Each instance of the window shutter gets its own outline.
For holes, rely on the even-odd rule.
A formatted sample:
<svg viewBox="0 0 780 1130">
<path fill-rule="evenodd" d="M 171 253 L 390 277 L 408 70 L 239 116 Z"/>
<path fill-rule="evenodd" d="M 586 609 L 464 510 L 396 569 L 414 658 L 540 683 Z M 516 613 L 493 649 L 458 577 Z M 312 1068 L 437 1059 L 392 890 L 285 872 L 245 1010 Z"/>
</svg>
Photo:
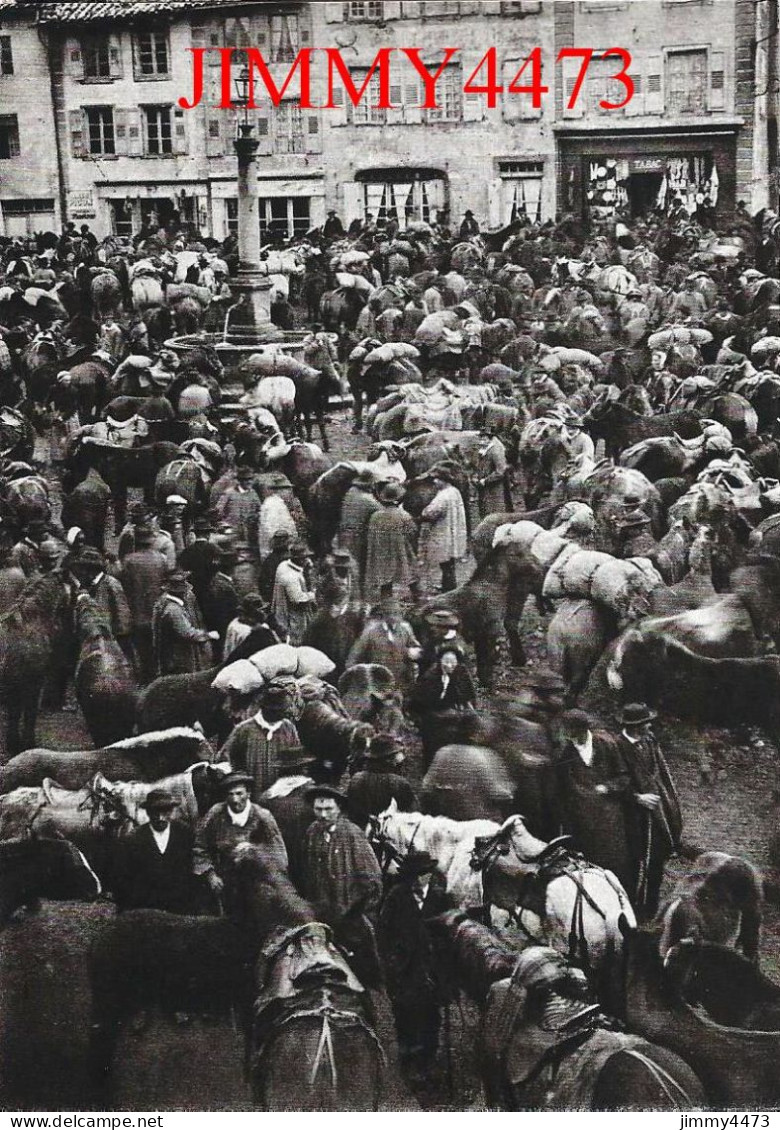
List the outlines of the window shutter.
<svg viewBox="0 0 780 1130">
<path fill-rule="evenodd" d="M 85 130 L 86 126 L 84 112 L 80 108 L 69 111 L 69 125 L 71 140 L 71 151 L 74 158 L 86 157 Z"/>
<path fill-rule="evenodd" d="M 333 103 L 333 108 L 322 111 L 329 115 L 329 125 L 338 127 L 346 125 L 348 121 L 345 94 L 343 87 L 334 85 L 332 97 Z"/>
<path fill-rule="evenodd" d="M 503 184 L 502 179 L 498 178 L 488 182 L 488 223 L 491 228 L 499 228 L 502 224 L 501 205 Z"/>
<path fill-rule="evenodd" d="M 127 123 L 127 151 L 130 156 L 140 156 L 143 152 L 143 133 L 141 115 L 141 111 L 137 109 L 126 109 Z"/>
<path fill-rule="evenodd" d="M 401 7 L 400 0 L 396 2 L 388 2 L 385 0 L 382 11 L 383 11 L 383 20 L 393 20 L 401 18 Z"/>
<path fill-rule="evenodd" d="M 338 22 L 342 22 L 344 17 L 344 4 L 340 2 L 326 2 L 324 5 L 325 11 L 324 13 L 325 21 L 329 23 Z"/>
<path fill-rule="evenodd" d="M 78 80 L 84 77 L 82 52 L 80 42 L 74 38 L 68 38 L 65 44 L 64 51 L 64 72 L 72 79 Z"/>
<path fill-rule="evenodd" d="M 108 43 L 110 73 L 112 78 L 118 79 L 123 77 L 122 47 L 119 35 L 110 35 Z"/>
<path fill-rule="evenodd" d="M 479 93 L 470 93 L 463 91 L 463 121 L 483 121 L 485 117 L 487 95 Z M 476 52 L 464 52 L 462 59 L 462 80 L 464 84 L 473 73 L 484 53 Z"/>
<path fill-rule="evenodd" d="M 258 109 L 256 121 L 256 135 L 259 142 L 259 146 L 257 151 L 258 155 L 270 155 L 273 151 L 273 139 L 271 114 L 268 108 Z"/>
<path fill-rule="evenodd" d="M 196 47 L 206 47 L 206 28 L 204 24 L 193 23 L 191 26 L 191 46 Z"/>
<path fill-rule="evenodd" d="M 251 29 L 251 45 L 258 48 L 265 53 L 265 50 L 270 40 L 270 27 L 268 15 L 256 13 L 252 15 L 250 23 Z"/>
<path fill-rule="evenodd" d="M 208 112 L 206 123 L 206 157 L 219 157 L 225 154 L 225 110 L 213 109 Z"/>
<path fill-rule="evenodd" d="M 323 148 L 322 139 L 322 125 L 319 113 L 304 114 L 305 144 L 306 151 L 312 153 L 321 153 Z"/>
<path fill-rule="evenodd" d="M 561 76 L 563 88 L 562 114 L 564 118 L 582 118 L 584 113 L 584 101 L 586 97 L 587 85 L 587 76 L 580 89 L 578 97 L 573 108 L 569 109 L 568 104 L 575 86 L 581 63 L 581 59 L 564 58 L 561 62 Z"/>
<path fill-rule="evenodd" d="M 535 14 L 540 12 L 542 7 L 541 0 L 521 0 L 520 9 L 522 14 Z"/>
<path fill-rule="evenodd" d="M 172 149 L 174 154 L 182 155 L 187 153 L 188 149 L 188 144 L 186 117 L 188 117 L 183 110 L 172 110 L 173 117 L 172 124 Z"/>
<path fill-rule="evenodd" d="M 627 117 L 633 117 L 645 114 L 645 97 L 646 75 L 640 68 L 638 61 L 634 59 L 630 73 L 634 83 L 634 92 L 633 96 L 627 104 L 624 112 Z"/>
<path fill-rule="evenodd" d="M 424 91 L 422 81 L 416 76 L 407 79 L 404 84 L 404 119 L 406 123 L 412 124 L 421 123 L 423 112 L 421 104 L 424 98 Z"/>
<path fill-rule="evenodd" d="M 724 52 L 712 51 L 710 55 L 710 95 L 709 106 L 710 110 L 723 110 L 725 106 L 725 78 L 726 58 Z"/>
<path fill-rule="evenodd" d="M 403 92 L 403 85 L 398 81 L 397 83 L 391 83 L 389 91 L 390 102 L 394 108 L 386 110 L 386 120 L 388 124 L 398 123 L 404 121 Z"/>
<path fill-rule="evenodd" d="M 533 107 L 531 94 L 521 94 L 511 93 L 508 89 L 523 64 L 524 58 L 514 58 L 503 61 L 501 84 L 505 89 L 501 97 L 502 116 L 505 121 L 512 122 L 526 120 L 539 119 L 542 115 L 542 106 Z M 530 86 L 530 76 L 531 70 L 530 65 L 520 84 L 527 82 Z M 543 68 L 542 82 L 546 78 Z M 479 96 L 482 101 L 485 96 Z"/>
<path fill-rule="evenodd" d="M 347 227 L 355 219 L 363 220 L 365 215 L 364 196 L 364 185 L 354 182 L 346 182 L 342 184 L 344 222 Z"/>
<path fill-rule="evenodd" d="M 126 155 L 129 153 L 128 122 L 128 110 L 121 108 L 115 108 L 113 111 L 115 143 L 115 148 L 117 155 Z"/>
<path fill-rule="evenodd" d="M 644 76 L 646 80 L 645 85 L 644 107 L 647 114 L 662 114 L 664 110 L 663 71 L 663 57 L 658 55 L 648 57 Z"/>
</svg>

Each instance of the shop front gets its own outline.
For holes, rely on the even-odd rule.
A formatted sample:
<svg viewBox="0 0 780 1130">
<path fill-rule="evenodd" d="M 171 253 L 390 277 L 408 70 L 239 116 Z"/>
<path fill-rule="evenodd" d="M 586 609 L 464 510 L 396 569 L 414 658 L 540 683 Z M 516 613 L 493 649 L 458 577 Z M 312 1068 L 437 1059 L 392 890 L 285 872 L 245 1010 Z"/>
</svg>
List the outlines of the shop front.
<svg viewBox="0 0 780 1130">
<path fill-rule="evenodd" d="M 713 217 L 726 218 L 733 213 L 736 199 L 736 129 L 682 133 L 666 131 L 623 134 L 559 132 L 557 138 L 559 158 L 558 206 L 561 212 L 573 212 L 589 223 L 662 215 L 683 211 L 693 218 L 706 221 Z"/>
</svg>

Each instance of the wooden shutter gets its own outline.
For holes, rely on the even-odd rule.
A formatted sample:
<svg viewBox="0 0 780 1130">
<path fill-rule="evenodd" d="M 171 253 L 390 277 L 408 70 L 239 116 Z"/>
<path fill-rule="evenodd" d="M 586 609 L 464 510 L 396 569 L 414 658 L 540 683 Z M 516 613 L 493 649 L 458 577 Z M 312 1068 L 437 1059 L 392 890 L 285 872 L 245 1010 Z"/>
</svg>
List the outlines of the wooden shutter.
<svg viewBox="0 0 780 1130">
<path fill-rule="evenodd" d="M 269 18 L 266 14 L 258 12 L 252 15 L 250 19 L 251 35 L 251 46 L 259 48 L 266 56 L 266 49 L 270 41 L 271 36 Z"/>
<path fill-rule="evenodd" d="M 273 151 L 273 139 L 271 113 L 269 107 L 264 107 L 257 110 L 256 127 L 256 135 L 259 142 L 259 146 L 257 151 L 258 155 L 270 155 Z"/>
<path fill-rule="evenodd" d="M 342 184 L 344 225 L 348 226 L 355 219 L 363 220 L 365 215 L 364 198 L 364 186 L 356 182 L 346 182 Z"/>
<path fill-rule="evenodd" d="M 199 23 L 193 23 L 191 26 L 191 47 L 205 47 L 207 42 L 206 37 L 206 29 L 205 24 Z"/>
<path fill-rule="evenodd" d="M 309 113 L 304 112 L 302 116 L 303 118 L 303 126 L 305 133 L 305 147 L 307 152 L 312 153 L 321 153 L 323 148 L 322 135 L 322 124 L 319 112 Z"/>
<path fill-rule="evenodd" d="M 502 199 L 503 183 L 500 177 L 488 182 L 488 223 L 491 228 L 496 228 L 502 225 L 501 203 Z"/>
<path fill-rule="evenodd" d="M 581 66 L 581 59 L 563 58 L 560 71 L 563 88 L 562 114 L 564 118 L 581 118 L 584 114 L 584 104 L 587 93 L 587 75 L 581 86 L 575 105 L 570 110 L 568 106 Z"/>
<path fill-rule="evenodd" d="M 404 121 L 403 90 L 402 82 L 398 81 L 390 83 L 389 94 L 390 102 L 393 108 L 388 108 L 386 112 L 386 120 L 388 124 L 398 123 Z"/>
<path fill-rule="evenodd" d="M 208 108 L 206 116 L 205 126 L 206 132 L 206 157 L 220 157 L 224 155 L 226 150 L 225 111 L 215 108 Z"/>
<path fill-rule="evenodd" d="M 643 69 L 643 61 L 635 55 L 632 60 L 631 68 L 629 72 L 634 83 L 634 94 L 625 107 L 624 112 L 627 117 L 636 117 L 645 113 L 645 100 L 646 74 Z M 624 91 L 620 97 L 624 96 Z"/>
<path fill-rule="evenodd" d="M 711 50 L 709 60 L 710 65 L 709 76 L 710 80 L 709 87 L 709 110 L 723 110 L 725 106 L 726 60 L 725 52 Z"/>
<path fill-rule="evenodd" d="M 538 107 L 533 107 L 531 94 L 521 94 L 511 93 L 508 88 L 512 83 L 527 56 L 519 57 L 505 60 L 502 69 L 501 85 L 505 88 L 501 98 L 502 118 L 508 122 L 539 119 L 542 115 L 543 100 L 546 95 L 542 94 L 542 104 Z M 530 65 L 520 84 L 523 85 L 526 80 L 530 86 Z M 544 83 L 546 75 L 543 63 L 542 72 L 542 82 Z"/>
<path fill-rule="evenodd" d="M 338 22 L 343 22 L 344 14 L 344 4 L 340 2 L 326 2 L 324 5 L 325 10 L 324 15 L 325 21 L 329 23 Z"/>
<path fill-rule="evenodd" d="M 345 93 L 343 87 L 334 85 L 332 96 L 333 104 L 333 108 L 322 111 L 329 115 L 329 125 L 337 127 L 345 126 L 348 121 Z"/>
<path fill-rule="evenodd" d="M 63 65 L 64 73 L 72 79 L 77 80 L 83 79 L 84 75 L 83 62 L 83 57 L 81 45 L 78 39 L 71 37 L 66 40 L 64 48 L 64 56 Z"/>
<path fill-rule="evenodd" d="M 424 90 L 422 81 L 416 73 L 412 76 L 407 77 L 403 85 L 404 94 L 403 101 L 403 114 L 405 123 L 418 124 L 422 122 L 422 103 L 424 99 Z"/>
<path fill-rule="evenodd" d="M 463 95 L 463 121 L 484 121 L 487 103 L 487 95 L 482 93 L 469 93 L 464 90 Z M 483 56 L 484 52 L 474 52 L 464 51 L 461 60 L 462 72 L 462 80 L 464 84 L 472 76 L 475 69 Z M 477 77 L 478 86 L 481 80 Z"/>
<path fill-rule="evenodd" d="M 645 81 L 644 108 L 646 114 L 662 114 L 664 110 L 664 90 L 663 57 L 659 55 L 648 56 L 644 77 Z"/>
<path fill-rule="evenodd" d="M 81 108 L 69 111 L 69 127 L 71 142 L 71 152 L 74 158 L 81 158 L 87 156 L 86 143 L 86 124 L 84 112 Z"/>
<path fill-rule="evenodd" d="M 113 79 L 123 78 L 123 73 L 122 44 L 119 34 L 113 34 L 108 37 L 108 45 L 110 74 Z"/>
<path fill-rule="evenodd" d="M 184 110 L 176 109 L 172 109 L 172 150 L 174 154 L 182 155 L 188 153 L 187 119 L 187 115 Z"/>
<path fill-rule="evenodd" d="M 115 144 L 115 150 L 117 155 L 128 155 L 129 151 L 128 124 L 128 111 L 123 108 L 115 108 L 113 112 Z"/>
<path fill-rule="evenodd" d="M 130 156 L 138 156 L 142 155 L 144 147 L 142 113 L 139 109 L 126 109 L 127 121 L 127 151 Z"/>
</svg>

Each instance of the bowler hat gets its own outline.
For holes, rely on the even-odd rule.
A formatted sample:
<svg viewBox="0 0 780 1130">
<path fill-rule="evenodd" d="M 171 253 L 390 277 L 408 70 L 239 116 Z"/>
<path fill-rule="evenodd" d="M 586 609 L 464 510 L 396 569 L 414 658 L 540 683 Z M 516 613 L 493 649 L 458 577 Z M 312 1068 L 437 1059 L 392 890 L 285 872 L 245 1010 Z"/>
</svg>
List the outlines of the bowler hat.
<svg viewBox="0 0 780 1130">
<path fill-rule="evenodd" d="M 251 787 L 254 783 L 254 779 L 248 774 L 236 771 L 228 774 L 219 782 L 220 788 L 222 792 L 226 793 L 235 786 L 244 785 Z"/>
<path fill-rule="evenodd" d="M 189 578 L 190 574 L 182 569 L 178 568 L 174 568 L 169 570 L 166 576 L 166 585 L 185 583 Z"/>
<path fill-rule="evenodd" d="M 639 726 L 651 722 L 657 718 L 657 713 L 651 709 L 644 703 L 632 703 L 624 706 L 619 720 L 621 725 L 625 727 Z"/>
<path fill-rule="evenodd" d="M 282 774 L 289 773 L 295 770 L 301 770 L 309 767 L 317 762 L 317 758 L 306 750 L 303 746 L 297 745 L 280 750 L 277 756 L 277 764 L 279 769 Z"/>
<path fill-rule="evenodd" d="M 268 605 L 264 597 L 258 592 L 252 591 L 245 594 L 239 601 L 239 608 L 242 613 L 254 615 L 267 612 Z"/>
<path fill-rule="evenodd" d="M 403 749 L 400 740 L 394 735 L 387 733 L 378 733 L 371 739 L 368 751 L 365 755 L 364 760 L 370 762 L 379 762 L 394 761 L 399 754 L 403 755 Z"/>
<path fill-rule="evenodd" d="M 291 540 L 291 535 L 289 531 L 284 529 L 279 529 L 272 534 L 271 539 L 271 545 L 287 545 Z"/>
<path fill-rule="evenodd" d="M 214 529 L 210 519 L 204 516 L 197 516 L 194 521 L 194 527 L 195 533 L 209 533 Z"/>
<path fill-rule="evenodd" d="M 346 804 L 347 798 L 343 792 L 334 787 L 322 784 L 315 784 L 307 788 L 304 793 L 305 799 L 311 803 L 318 798 L 322 797 L 334 799 L 341 805 Z"/>
<path fill-rule="evenodd" d="M 430 874 L 438 868 L 438 860 L 433 857 L 426 851 L 411 850 L 398 865 L 397 873 L 400 878 L 412 878 L 426 874 Z"/>
<path fill-rule="evenodd" d="M 460 620 L 457 614 L 449 610 L 443 609 L 437 609 L 426 613 L 425 618 L 426 622 L 432 627 L 452 629 L 457 629 L 460 625 Z"/>
<path fill-rule="evenodd" d="M 147 810 L 169 810 L 178 807 L 179 803 L 167 789 L 163 788 L 153 788 L 147 795 L 145 800 L 139 805 Z"/>
<path fill-rule="evenodd" d="M 75 562 L 76 565 L 81 568 L 92 568 L 100 570 L 104 568 L 105 564 L 103 556 L 100 551 L 93 547 L 88 546 L 83 548 Z"/>
</svg>

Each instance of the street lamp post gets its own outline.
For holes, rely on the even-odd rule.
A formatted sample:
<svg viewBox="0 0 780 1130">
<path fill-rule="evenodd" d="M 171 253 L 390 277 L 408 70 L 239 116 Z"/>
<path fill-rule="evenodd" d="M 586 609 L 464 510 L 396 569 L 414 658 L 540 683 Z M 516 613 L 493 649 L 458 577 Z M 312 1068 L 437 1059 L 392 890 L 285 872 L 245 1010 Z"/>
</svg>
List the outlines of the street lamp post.
<svg viewBox="0 0 780 1130">
<path fill-rule="evenodd" d="M 239 121 L 239 134 L 234 142 L 238 166 L 237 188 L 238 196 L 238 238 L 239 270 L 231 288 L 236 296 L 241 329 L 261 330 L 270 327 L 270 281 L 260 259 L 259 201 L 257 183 L 256 157 L 259 141 L 252 136 L 254 127 L 249 119 L 248 102 L 249 74 L 245 66 L 235 80 L 239 106 L 243 106 L 243 121 Z"/>
</svg>

